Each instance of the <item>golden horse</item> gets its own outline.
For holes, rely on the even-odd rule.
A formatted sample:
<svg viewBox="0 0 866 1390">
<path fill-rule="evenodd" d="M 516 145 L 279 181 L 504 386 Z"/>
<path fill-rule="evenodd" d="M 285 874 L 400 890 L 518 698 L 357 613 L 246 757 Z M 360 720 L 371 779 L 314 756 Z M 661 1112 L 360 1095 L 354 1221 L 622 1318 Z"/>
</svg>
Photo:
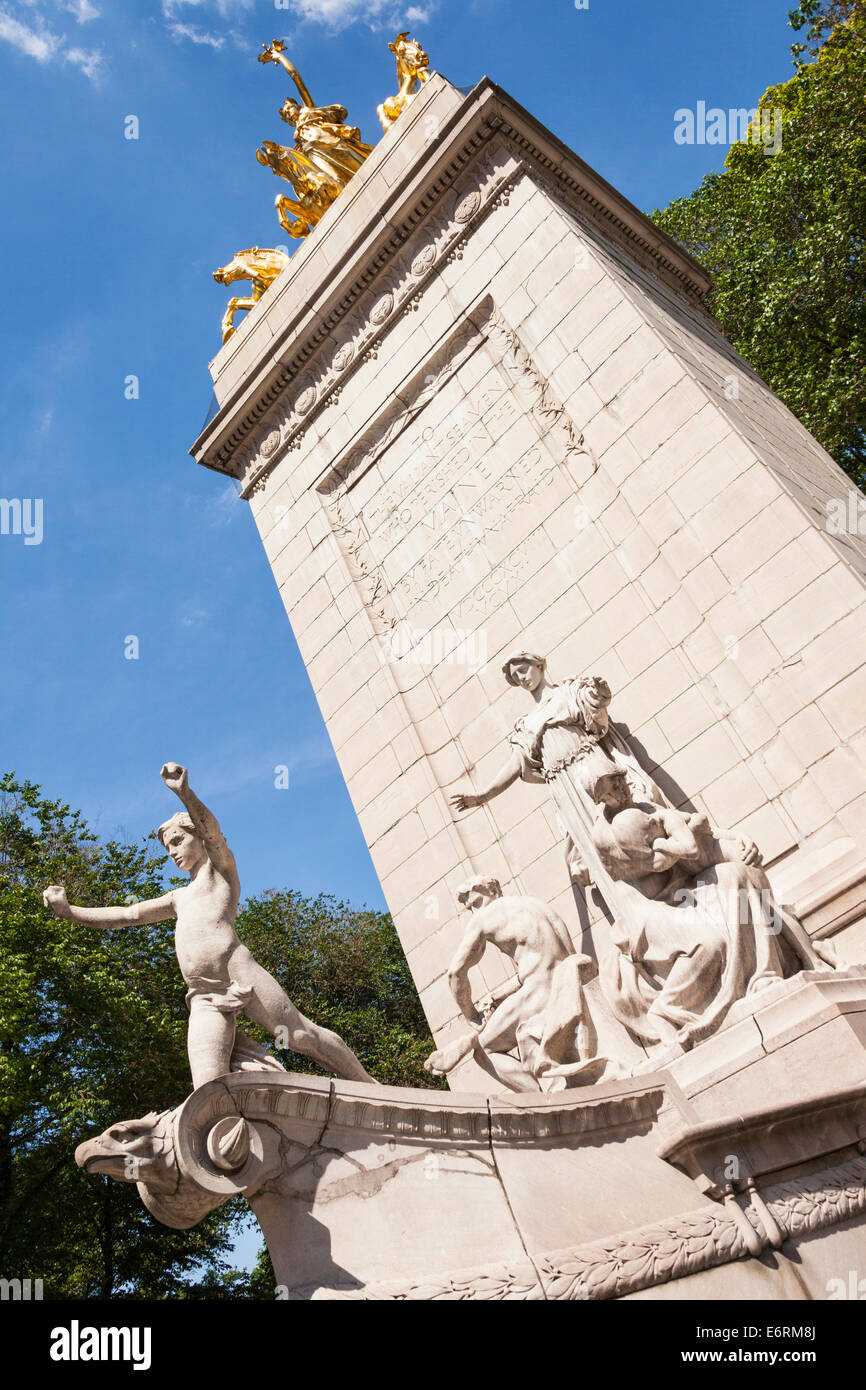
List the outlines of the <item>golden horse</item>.
<svg viewBox="0 0 866 1390">
<path fill-rule="evenodd" d="M 213 272 L 214 279 L 219 283 L 227 285 L 239 280 L 247 279 L 251 280 L 251 295 L 230 298 L 222 321 L 222 343 L 227 342 L 234 332 L 234 316 L 239 311 L 252 309 L 270 285 L 289 263 L 289 258 L 284 252 L 274 249 L 267 249 L 254 246 L 237 252 L 231 261 Z"/>
<path fill-rule="evenodd" d="M 389 50 L 395 54 L 398 84 L 397 95 L 388 98 L 377 107 L 377 114 L 384 130 L 388 130 L 396 121 L 429 77 L 429 57 L 416 40 L 410 39 L 408 30 L 398 34 L 394 42 L 389 44 Z"/>
<path fill-rule="evenodd" d="M 274 200 L 280 225 L 293 238 L 303 238 L 310 232 L 341 190 L 341 186 L 325 177 L 304 152 L 266 140 L 257 151 L 257 159 L 264 167 L 270 167 L 273 173 L 291 184 L 296 197 L 278 194 Z"/>
</svg>

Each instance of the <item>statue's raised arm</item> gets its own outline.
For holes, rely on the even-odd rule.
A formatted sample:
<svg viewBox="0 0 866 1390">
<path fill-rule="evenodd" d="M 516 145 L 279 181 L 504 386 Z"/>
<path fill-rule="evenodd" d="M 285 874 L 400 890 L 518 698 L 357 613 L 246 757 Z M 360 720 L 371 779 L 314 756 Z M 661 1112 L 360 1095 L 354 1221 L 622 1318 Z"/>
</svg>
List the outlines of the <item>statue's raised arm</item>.
<svg viewBox="0 0 866 1390">
<path fill-rule="evenodd" d="M 182 831 L 187 818 L 194 832 L 202 843 L 209 859 L 217 871 L 237 884 L 237 870 L 234 856 L 228 846 L 217 819 L 192 790 L 189 785 L 187 769 L 175 763 L 166 763 L 161 770 L 161 776 L 166 786 L 177 795 L 188 813 L 186 818 L 179 812 L 162 826 L 158 833 L 163 844 L 168 848 L 168 835 L 172 826 Z"/>
<path fill-rule="evenodd" d="M 269 44 L 263 45 L 257 61 L 264 63 L 275 63 L 282 67 L 293 80 L 305 106 L 314 107 L 315 103 L 295 64 L 285 56 L 285 42 L 276 38 Z"/>
</svg>

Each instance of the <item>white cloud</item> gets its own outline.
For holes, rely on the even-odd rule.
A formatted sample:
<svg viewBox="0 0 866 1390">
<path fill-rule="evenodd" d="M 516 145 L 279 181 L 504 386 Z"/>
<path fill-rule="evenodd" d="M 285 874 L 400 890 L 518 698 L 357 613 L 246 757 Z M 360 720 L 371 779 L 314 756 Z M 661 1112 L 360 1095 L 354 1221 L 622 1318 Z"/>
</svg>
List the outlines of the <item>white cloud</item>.
<svg viewBox="0 0 866 1390">
<path fill-rule="evenodd" d="M 97 50 L 85 50 L 78 48 L 73 48 L 65 51 L 63 55 L 64 60 L 80 68 L 83 73 L 91 80 L 95 80 L 102 68 L 103 56 L 102 52 Z"/>
<path fill-rule="evenodd" d="M 100 17 L 101 11 L 89 0 L 63 0 L 62 8 L 74 16 L 79 24 L 83 24 Z"/>
<path fill-rule="evenodd" d="M 7 5 L 0 5 L 0 41 L 4 41 L 22 53 L 43 64 L 57 58 L 78 68 L 91 80 L 96 79 L 102 64 L 103 56 L 100 50 L 86 50 L 79 47 L 66 47 L 65 37 L 52 30 L 30 0 L 28 9 L 33 18 L 27 24 L 11 13 Z M 89 0 L 78 0 L 73 12 L 90 9 Z M 84 17 L 95 17 L 98 12 L 93 13 Z"/>
<path fill-rule="evenodd" d="M 220 16 L 227 19 L 236 18 L 253 7 L 254 0 L 162 0 L 162 12 L 164 17 L 169 20 L 173 20 L 179 15 L 183 14 L 185 8 L 195 8 L 205 5 L 212 5 Z"/>
<path fill-rule="evenodd" d="M 434 5 L 426 6 L 411 5 L 406 9 L 394 0 L 296 0 L 292 10 L 303 20 L 314 23 L 320 23 L 332 29 L 342 29 L 358 21 L 365 21 L 373 28 L 402 28 L 427 21 Z"/>
<path fill-rule="evenodd" d="M 209 46 L 215 49 L 221 49 L 225 40 L 224 36 L 211 33 L 195 25 L 170 20 L 167 27 L 172 38 L 177 42 L 187 39 L 195 44 Z"/>
<path fill-rule="evenodd" d="M 43 25 L 42 20 L 37 20 L 38 28 L 34 29 L 16 19 L 5 7 L 0 7 L 0 39 L 9 43 L 23 53 L 42 63 L 47 62 L 55 55 L 59 46 L 60 39 Z"/>
<path fill-rule="evenodd" d="M 309 21 L 322 23 L 334 28 L 341 28 L 363 18 L 376 21 L 385 9 L 394 9 L 391 0 L 298 0 L 297 11 L 300 17 Z"/>
</svg>

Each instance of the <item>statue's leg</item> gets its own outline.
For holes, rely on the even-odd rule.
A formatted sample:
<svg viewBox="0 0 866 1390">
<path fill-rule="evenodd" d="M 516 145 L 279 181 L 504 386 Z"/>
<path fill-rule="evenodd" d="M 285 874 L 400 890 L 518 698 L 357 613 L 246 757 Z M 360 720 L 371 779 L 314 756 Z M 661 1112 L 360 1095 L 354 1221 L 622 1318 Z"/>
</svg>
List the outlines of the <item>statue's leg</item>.
<svg viewBox="0 0 866 1390">
<path fill-rule="evenodd" d="M 229 1073 L 231 1068 L 231 1056 L 235 1039 L 235 1015 L 233 1011 L 218 1010 L 207 997 L 195 996 L 190 1001 L 190 1013 L 187 1044 L 193 1087 L 196 1088 L 215 1078 Z"/>
<path fill-rule="evenodd" d="M 446 1075 L 476 1047 L 478 1036 L 474 1030 L 460 1035 L 442 1048 L 436 1050 L 427 1058 L 424 1064 L 425 1071 L 439 1075 Z"/>
<path fill-rule="evenodd" d="M 240 311 L 248 311 L 255 307 L 256 299 L 252 296 L 231 298 L 223 319 L 223 343 L 234 331 L 233 323 L 235 314 Z"/>
<path fill-rule="evenodd" d="M 697 1022 L 705 1010 L 712 1006 L 721 978 L 727 943 L 726 938 L 709 923 L 701 924 L 703 939 L 695 943 L 691 950 L 677 955 L 668 973 L 662 988 L 648 1009 L 648 1014 L 654 1021 L 664 1042 L 675 1040 L 681 1029 Z"/>
<path fill-rule="evenodd" d="M 244 984 L 252 986 L 253 993 L 243 1011 L 252 1020 L 279 1038 L 281 1043 L 292 1050 L 311 1057 L 325 1069 L 342 1078 L 376 1084 L 352 1051 L 336 1033 L 309 1020 L 296 1008 L 276 980 L 256 962 L 251 962 L 244 974 Z"/>
<path fill-rule="evenodd" d="M 300 202 L 291 199 L 284 195 L 277 195 L 275 205 L 280 226 L 290 235 L 295 238 L 300 238 L 308 234 L 311 229 L 312 225 L 308 220 L 304 209 Z"/>
<path fill-rule="evenodd" d="M 520 1026 L 538 1013 L 540 1002 L 536 984 L 525 984 L 497 1006 L 478 1035 L 476 1059 L 482 1067 L 514 1091 L 539 1090 L 539 1083 L 530 1059 L 521 1060 L 508 1055 L 517 1045 Z"/>
<path fill-rule="evenodd" d="M 476 1048 L 475 1059 L 479 1066 L 497 1079 L 509 1089 L 518 1092 L 537 1092 L 541 1089 L 539 1082 L 533 1074 L 527 1070 L 523 1063 L 507 1054 L 491 1052 Z"/>
<path fill-rule="evenodd" d="M 238 297 L 234 297 L 229 300 L 222 321 L 222 339 L 224 344 L 234 331 L 234 318 L 235 314 L 242 305 L 242 300 Z"/>
</svg>

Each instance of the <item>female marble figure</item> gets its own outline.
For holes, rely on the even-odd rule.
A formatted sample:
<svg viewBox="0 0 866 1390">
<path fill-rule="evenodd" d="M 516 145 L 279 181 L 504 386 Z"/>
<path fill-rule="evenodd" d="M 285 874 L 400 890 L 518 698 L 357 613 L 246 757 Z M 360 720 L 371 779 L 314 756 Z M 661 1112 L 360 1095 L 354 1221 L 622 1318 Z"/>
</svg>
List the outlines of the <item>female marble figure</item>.
<svg viewBox="0 0 866 1390">
<path fill-rule="evenodd" d="M 517 720 L 509 739 L 513 752 L 489 785 L 480 791 L 452 795 L 452 804 L 459 812 L 482 804 L 520 779 L 550 785 L 565 838 L 566 857 L 573 880 L 586 887 L 595 876 L 584 855 L 592 821 L 591 809 L 575 773 L 584 757 L 598 749 L 624 769 L 635 796 L 662 800 L 661 794 L 640 766 L 629 745 L 609 720 L 610 688 L 601 677 L 568 678 L 556 683 L 547 677 L 545 657 L 524 651 L 511 655 L 502 668 L 507 683 L 531 693 L 536 708 Z"/>
</svg>

